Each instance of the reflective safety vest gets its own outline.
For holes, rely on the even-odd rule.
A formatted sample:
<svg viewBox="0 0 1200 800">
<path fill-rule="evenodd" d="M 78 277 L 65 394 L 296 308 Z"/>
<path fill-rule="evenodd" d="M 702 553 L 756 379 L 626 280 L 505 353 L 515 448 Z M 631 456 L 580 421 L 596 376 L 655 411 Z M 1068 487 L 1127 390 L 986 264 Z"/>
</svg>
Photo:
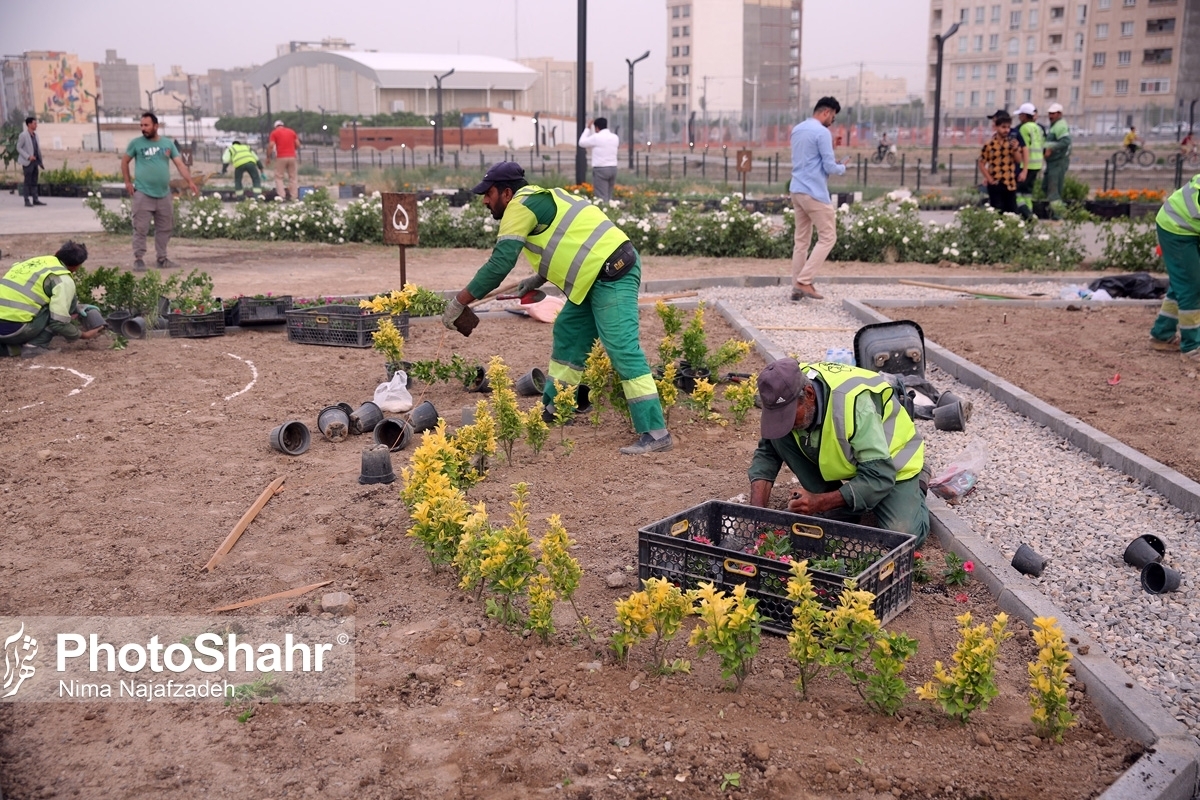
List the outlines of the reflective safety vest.
<svg viewBox="0 0 1200 800">
<path fill-rule="evenodd" d="M 583 301 L 606 261 L 628 238 L 602 211 L 588 200 L 571 194 L 560 188 L 549 190 L 532 185 L 523 187 L 514 194 L 514 201 L 522 202 L 524 198 L 540 193 L 548 194 L 556 204 L 556 214 L 552 223 L 544 230 L 526 235 L 523 245 L 527 257 L 538 274 L 560 288 L 571 302 L 578 304 Z"/>
<path fill-rule="evenodd" d="M 43 285 L 46 278 L 51 275 L 70 276 L 70 271 L 54 256 L 40 256 L 14 265 L 0 281 L 0 319 L 11 322 L 28 323 L 45 306 L 49 304 L 50 298 Z"/>
<path fill-rule="evenodd" d="M 1187 183 L 1168 197 L 1156 217 L 1157 224 L 1167 231 L 1179 235 L 1200 236 L 1200 174 L 1197 174 Z"/>
<path fill-rule="evenodd" d="M 1032 170 L 1041 170 L 1044 164 L 1044 134 L 1040 125 L 1032 120 L 1021 125 L 1019 131 L 1023 142 L 1029 151 L 1027 169 Z"/>
<path fill-rule="evenodd" d="M 235 168 L 254 163 L 258 160 L 251 147 L 241 144 L 231 144 L 226 150 L 223 155 L 223 163 L 229 163 Z"/>
<path fill-rule="evenodd" d="M 924 464 L 924 443 L 911 418 L 894 396 L 894 386 L 878 373 L 834 363 L 799 364 L 802 371 L 815 370 L 830 390 L 822 426 L 818 463 L 821 474 L 827 481 L 848 480 L 858 473 L 850 442 L 855 432 L 855 401 L 865 392 L 871 392 L 882 406 L 882 423 L 890 454 L 897 471 L 896 481 L 909 479 L 919 474 Z M 799 432 L 792 433 L 799 445 Z"/>
</svg>

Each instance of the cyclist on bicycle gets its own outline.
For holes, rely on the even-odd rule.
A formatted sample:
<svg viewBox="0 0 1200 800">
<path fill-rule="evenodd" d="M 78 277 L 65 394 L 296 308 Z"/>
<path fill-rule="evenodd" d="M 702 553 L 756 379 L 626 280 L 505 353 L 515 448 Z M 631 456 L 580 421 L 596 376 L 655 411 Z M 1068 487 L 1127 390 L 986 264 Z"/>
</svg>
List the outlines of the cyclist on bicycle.
<svg viewBox="0 0 1200 800">
<path fill-rule="evenodd" d="M 1190 158 L 1197 155 L 1197 144 L 1195 140 L 1193 132 L 1189 131 L 1189 133 L 1184 137 L 1180 143 L 1180 153 L 1183 158 Z"/>
<path fill-rule="evenodd" d="M 889 140 L 887 132 L 883 132 L 877 147 L 877 160 L 882 161 L 891 148 L 891 144 Z"/>
<path fill-rule="evenodd" d="M 1141 142 L 1136 131 L 1136 127 L 1131 125 L 1123 140 L 1123 146 L 1128 152 L 1131 160 L 1135 155 Z"/>
</svg>

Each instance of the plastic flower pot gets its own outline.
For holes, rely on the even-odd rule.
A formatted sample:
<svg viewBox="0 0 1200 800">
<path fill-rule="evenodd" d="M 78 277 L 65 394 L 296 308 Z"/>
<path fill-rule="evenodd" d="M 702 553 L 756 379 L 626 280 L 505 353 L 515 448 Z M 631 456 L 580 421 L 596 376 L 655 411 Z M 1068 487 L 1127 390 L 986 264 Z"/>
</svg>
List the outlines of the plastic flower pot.
<svg viewBox="0 0 1200 800">
<path fill-rule="evenodd" d="M 490 393 L 491 389 L 489 381 L 484 367 L 477 367 L 475 375 L 472 381 L 467 387 L 467 392 L 482 393 Z"/>
<path fill-rule="evenodd" d="M 269 438 L 272 448 L 281 453 L 294 456 L 304 453 L 309 447 L 311 443 L 311 434 L 307 426 L 299 420 L 291 420 L 282 424 L 271 431 Z"/>
<path fill-rule="evenodd" d="M 1150 562 L 1143 567 L 1141 575 L 1141 583 L 1144 590 L 1152 594 L 1162 594 L 1178 590 L 1182 578 L 1181 573 L 1158 562 Z"/>
<path fill-rule="evenodd" d="M 681 368 L 679 375 L 675 380 L 675 384 L 678 389 L 689 395 L 693 393 L 696 387 L 696 382 L 701 379 L 706 379 L 710 377 L 710 371 L 706 369 L 695 369 L 690 367 L 685 368 Z"/>
<path fill-rule="evenodd" d="M 1011 563 L 1013 567 L 1022 574 L 1040 577 L 1045 566 L 1046 560 L 1029 546 L 1021 543 Z"/>
<path fill-rule="evenodd" d="M 394 376 L 397 371 L 401 371 L 405 372 L 407 378 L 406 385 L 410 387 L 415 383 L 410 372 L 412 362 L 404 361 L 398 362 L 386 362 L 385 368 L 386 370 L 386 380 L 390 381 Z"/>
<path fill-rule="evenodd" d="M 350 414 L 349 419 L 352 432 L 360 434 L 373 431 L 374 427 L 383 419 L 383 413 L 379 406 L 371 401 L 366 401 L 357 409 Z"/>
<path fill-rule="evenodd" d="M 414 433 L 419 433 L 436 428 L 438 418 L 438 414 L 433 404 L 429 401 L 425 401 L 413 408 L 408 417 L 408 421 L 411 426 Z"/>
<path fill-rule="evenodd" d="M 534 368 L 527 373 L 521 376 L 517 381 L 515 385 L 515 390 L 518 395 L 527 397 L 540 396 L 543 392 L 545 387 L 546 379 L 545 373 L 538 368 Z"/>
<path fill-rule="evenodd" d="M 144 338 L 146 335 L 146 327 L 144 318 L 140 316 L 135 316 L 123 321 L 120 328 L 120 333 L 127 338 Z"/>
<path fill-rule="evenodd" d="M 965 431 L 966 416 L 961 402 L 954 402 L 943 406 L 935 407 L 933 411 L 935 426 L 938 430 L 949 431 Z"/>
<path fill-rule="evenodd" d="M 405 420 L 393 418 L 385 418 L 373 429 L 373 436 L 375 443 L 385 445 L 393 452 L 399 451 L 405 448 L 411 440 L 413 433 L 411 425 Z"/>
<path fill-rule="evenodd" d="M 128 311 L 124 311 L 116 310 L 109 313 L 106 319 L 109 329 L 117 333 L 121 333 L 123 323 L 134 315 Z"/>
<path fill-rule="evenodd" d="M 350 430 L 350 412 L 340 405 L 335 405 L 324 408 L 319 412 L 317 422 L 318 428 L 328 441 L 336 443 L 343 441 L 348 437 Z"/>
<path fill-rule="evenodd" d="M 358 480 L 359 484 L 368 484 L 391 483 L 395 481 L 396 477 L 391 463 L 389 446 L 377 444 L 363 449 L 362 456 L 361 472 Z"/>
<path fill-rule="evenodd" d="M 1138 569 L 1143 569 L 1147 564 L 1161 562 L 1166 550 L 1165 541 L 1152 534 L 1145 534 L 1133 540 L 1126 548 L 1123 556 L 1125 563 Z"/>
<path fill-rule="evenodd" d="M 90 308 L 86 313 L 85 318 L 87 331 L 105 326 L 106 322 L 103 316 L 99 310 L 95 308 Z"/>
</svg>

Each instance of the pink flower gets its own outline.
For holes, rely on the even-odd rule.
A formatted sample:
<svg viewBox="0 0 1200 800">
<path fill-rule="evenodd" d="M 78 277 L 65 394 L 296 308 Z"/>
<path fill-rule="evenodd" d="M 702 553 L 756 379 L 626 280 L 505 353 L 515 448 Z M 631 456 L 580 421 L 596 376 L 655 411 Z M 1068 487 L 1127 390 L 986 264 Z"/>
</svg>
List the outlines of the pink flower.
<svg viewBox="0 0 1200 800">
<path fill-rule="evenodd" d="M 923 559 L 923 555 L 920 551 L 916 551 L 915 553 L 914 551 L 914 558 L 918 560 Z"/>
<path fill-rule="evenodd" d="M 965 572 L 970 573 L 974 571 L 975 567 L 973 561 L 967 561 L 963 563 L 963 568 Z"/>
<path fill-rule="evenodd" d="M 957 593 L 954 599 L 958 602 L 962 603 L 966 603 L 970 597 L 965 593 Z"/>
</svg>

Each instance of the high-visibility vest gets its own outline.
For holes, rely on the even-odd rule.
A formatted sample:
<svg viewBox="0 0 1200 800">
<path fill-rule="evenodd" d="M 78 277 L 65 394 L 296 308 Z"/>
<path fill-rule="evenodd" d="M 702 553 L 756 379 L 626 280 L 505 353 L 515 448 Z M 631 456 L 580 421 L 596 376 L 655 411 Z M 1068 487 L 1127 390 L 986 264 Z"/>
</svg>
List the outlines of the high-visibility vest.
<svg viewBox="0 0 1200 800">
<path fill-rule="evenodd" d="M 54 256 L 40 256 L 14 265 L 0 281 L 0 319 L 11 322 L 28 323 L 45 306 L 49 304 L 50 298 L 43 285 L 46 278 L 51 275 L 70 276 L 70 271 Z"/>
<path fill-rule="evenodd" d="M 1051 125 L 1047 141 L 1060 142 L 1070 136 L 1070 130 L 1068 124 L 1061 118 Z M 1047 160 L 1060 161 L 1069 157 L 1071 150 L 1071 146 L 1069 143 L 1064 146 L 1053 147 L 1046 155 Z"/>
<path fill-rule="evenodd" d="M 226 150 L 223 156 L 223 163 L 230 163 L 234 168 L 257 162 L 257 157 L 248 145 L 238 144 L 231 144 Z"/>
<path fill-rule="evenodd" d="M 1166 231 L 1179 235 L 1200 236 L 1200 174 L 1197 174 L 1186 184 L 1169 196 L 1156 216 L 1156 223 Z"/>
<path fill-rule="evenodd" d="M 1044 134 L 1040 125 L 1033 121 L 1029 121 L 1020 126 L 1019 131 L 1023 142 L 1029 151 L 1027 170 L 1041 170 L 1044 163 Z"/>
<path fill-rule="evenodd" d="M 606 261 L 628 238 L 602 211 L 588 200 L 571 194 L 560 188 L 550 190 L 530 185 L 521 188 L 514 194 L 514 203 L 539 193 L 550 195 L 557 207 L 554 222 L 543 231 L 527 235 L 523 243 L 526 256 L 538 274 L 560 288 L 571 302 L 578 304 L 583 301 Z"/>
<path fill-rule="evenodd" d="M 816 370 L 829 389 L 829 397 L 821 434 L 818 467 L 826 481 L 850 479 L 858 473 L 850 443 L 854 434 L 855 404 L 858 397 L 865 392 L 874 393 L 882 407 L 882 423 L 890 454 L 897 471 L 896 481 L 909 479 L 919 474 L 924 464 L 924 443 L 911 418 L 894 396 L 894 387 L 880 374 L 863 369 L 835 363 L 799 364 L 802 371 Z M 793 433 L 799 445 L 799 432 Z"/>
</svg>

